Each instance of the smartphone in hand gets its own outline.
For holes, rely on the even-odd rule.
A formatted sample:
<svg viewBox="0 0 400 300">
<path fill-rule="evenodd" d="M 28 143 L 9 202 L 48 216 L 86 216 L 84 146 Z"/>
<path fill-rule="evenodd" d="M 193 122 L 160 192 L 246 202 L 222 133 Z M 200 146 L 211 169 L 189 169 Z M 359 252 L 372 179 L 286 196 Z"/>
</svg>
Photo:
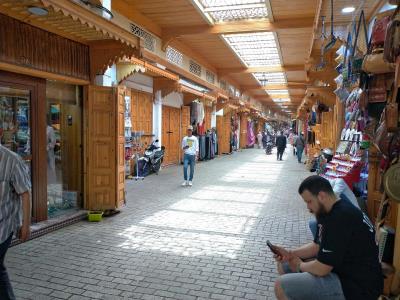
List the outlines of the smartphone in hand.
<svg viewBox="0 0 400 300">
<path fill-rule="evenodd" d="M 276 246 L 274 246 L 268 239 L 267 241 L 267 245 L 273 253 L 281 257 L 283 257 L 283 256 L 279 251 Z"/>
</svg>

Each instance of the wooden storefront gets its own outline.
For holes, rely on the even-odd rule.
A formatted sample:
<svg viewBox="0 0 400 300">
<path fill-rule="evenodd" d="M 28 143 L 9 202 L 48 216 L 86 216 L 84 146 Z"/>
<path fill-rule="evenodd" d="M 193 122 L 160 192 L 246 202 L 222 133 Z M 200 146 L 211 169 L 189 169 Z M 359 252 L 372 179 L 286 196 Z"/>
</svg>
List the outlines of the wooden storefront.
<svg viewBox="0 0 400 300">
<path fill-rule="evenodd" d="M 77 208 L 96 209 L 114 209 L 121 206 L 125 200 L 124 147 L 124 98 L 127 94 L 126 89 L 94 86 L 95 76 L 104 72 L 110 63 L 123 56 L 137 55 L 140 51 L 140 39 L 122 31 L 118 26 L 106 21 L 101 17 L 70 1 L 38 0 L 36 5 L 45 5 L 49 16 L 42 18 L 33 18 L 31 24 L 24 23 L 26 11 L 30 1 L 8 1 L 1 7 L 0 16 L 0 93 L 12 92 L 9 97 L 21 103 L 14 91 L 28 91 L 25 101 L 29 104 L 25 108 L 27 119 L 23 126 L 28 128 L 30 146 L 30 155 L 22 155 L 31 170 L 32 187 L 32 222 L 45 221 L 51 212 L 48 207 L 53 191 L 48 187 L 55 184 L 49 182 L 50 176 L 48 162 L 48 138 L 50 123 L 56 130 L 55 145 L 62 154 L 62 160 L 56 155 L 55 162 L 63 171 L 62 179 L 56 185 L 63 198 L 66 191 L 73 196 Z M 56 32 L 52 28 L 60 28 Z"/>
</svg>

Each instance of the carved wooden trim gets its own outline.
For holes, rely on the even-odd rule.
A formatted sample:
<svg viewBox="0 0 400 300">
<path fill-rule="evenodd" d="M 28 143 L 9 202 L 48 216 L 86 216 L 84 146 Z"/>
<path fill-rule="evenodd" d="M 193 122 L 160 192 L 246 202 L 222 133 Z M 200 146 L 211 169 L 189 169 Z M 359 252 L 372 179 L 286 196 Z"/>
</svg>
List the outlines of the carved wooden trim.
<svg viewBox="0 0 400 300">
<path fill-rule="evenodd" d="M 100 75 L 104 74 L 108 67 L 110 67 L 115 63 L 116 63 L 123 58 L 130 58 L 133 56 L 141 56 L 141 47 L 137 48 L 133 48 L 129 46 L 114 40 L 104 40 L 102 41 L 97 41 L 90 44 L 90 74 L 91 82 L 94 82 L 96 75 Z"/>
<path fill-rule="evenodd" d="M 123 29 L 117 25 L 104 18 L 77 4 L 71 1 L 67 0 L 40 0 L 46 8 L 52 8 L 55 12 L 62 11 L 64 15 L 72 18 L 73 20 L 78 21 L 82 24 L 90 28 L 94 28 L 98 31 L 104 33 L 102 34 L 108 37 L 117 40 L 134 48 L 139 48 L 139 39 L 127 31 Z"/>
</svg>

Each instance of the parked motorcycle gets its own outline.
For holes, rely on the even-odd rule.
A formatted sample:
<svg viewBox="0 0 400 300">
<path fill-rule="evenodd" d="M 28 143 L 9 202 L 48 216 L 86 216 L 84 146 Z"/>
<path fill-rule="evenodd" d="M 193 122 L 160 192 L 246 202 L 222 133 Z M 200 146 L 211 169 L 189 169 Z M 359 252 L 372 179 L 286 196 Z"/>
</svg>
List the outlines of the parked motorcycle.
<svg viewBox="0 0 400 300">
<path fill-rule="evenodd" d="M 268 155 L 272 154 L 273 144 L 270 140 L 269 142 L 267 142 L 265 150 L 266 154 Z"/>
<path fill-rule="evenodd" d="M 156 173 L 157 175 L 161 167 L 165 153 L 165 146 L 158 147 L 157 144 L 160 140 L 155 140 L 146 148 L 143 156 L 138 159 L 138 164 L 137 169 L 135 166 L 135 174 L 138 169 L 139 176 L 145 177 L 151 173 Z"/>
</svg>

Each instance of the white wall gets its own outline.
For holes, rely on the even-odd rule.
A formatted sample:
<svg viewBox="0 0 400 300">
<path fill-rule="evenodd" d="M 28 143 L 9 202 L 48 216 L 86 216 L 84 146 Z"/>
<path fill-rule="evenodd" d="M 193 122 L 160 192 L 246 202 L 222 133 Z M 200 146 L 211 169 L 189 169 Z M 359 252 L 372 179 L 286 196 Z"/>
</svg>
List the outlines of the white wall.
<svg viewBox="0 0 400 300">
<path fill-rule="evenodd" d="M 162 104 L 168 106 L 177 108 L 181 108 L 183 105 L 183 96 L 181 93 L 173 92 L 162 99 Z"/>
<path fill-rule="evenodd" d="M 149 93 L 153 93 L 153 78 L 149 76 L 139 73 L 135 73 L 122 82 L 122 84 L 130 88 L 136 89 L 136 90 L 145 92 Z"/>
<path fill-rule="evenodd" d="M 104 86 L 111 87 L 117 85 L 116 65 L 115 64 L 108 68 L 104 74 L 105 75 L 97 75 L 95 79 L 95 81 L 96 85 L 100 86 Z"/>
<path fill-rule="evenodd" d="M 159 144 L 161 147 L 162 143 L 162 104 L 161 91 L 156 91 L 154 97 L 155 95 L 155 100 L 153 106 L 153 134 L 155 135 L 155 139 L 159 139 Z"/>
<path fill-rule="evenodd" d="M 217 119 L 216 116 L 217 118 L 216 111 L 216 107 L 214 104 L 211 116 L 211 126 L 212 128 L 216 128 Z"/>
</svg>

